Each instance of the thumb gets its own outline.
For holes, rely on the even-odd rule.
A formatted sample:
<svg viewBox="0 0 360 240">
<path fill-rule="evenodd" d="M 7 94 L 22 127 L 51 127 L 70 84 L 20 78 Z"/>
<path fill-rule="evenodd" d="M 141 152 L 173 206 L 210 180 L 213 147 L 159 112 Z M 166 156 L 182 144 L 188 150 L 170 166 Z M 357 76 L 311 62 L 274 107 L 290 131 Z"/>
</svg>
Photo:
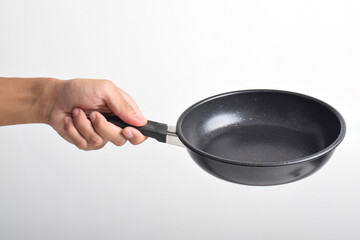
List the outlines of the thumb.
<svg viewBox="0 0 360 240">
<path fill-rule="evenodd" d="M 128 94 L 124 94 L 124 92 L 116 87 L 115 88 L 112 94 L 108 95 L 106 102 L 111 111 L 121 119 L 125 122 L 131 125 L 138 126 L 142 126 L 146 124 L 147 120 L 142 113 L 138 107 L 135 102 Z"/>
</svg>

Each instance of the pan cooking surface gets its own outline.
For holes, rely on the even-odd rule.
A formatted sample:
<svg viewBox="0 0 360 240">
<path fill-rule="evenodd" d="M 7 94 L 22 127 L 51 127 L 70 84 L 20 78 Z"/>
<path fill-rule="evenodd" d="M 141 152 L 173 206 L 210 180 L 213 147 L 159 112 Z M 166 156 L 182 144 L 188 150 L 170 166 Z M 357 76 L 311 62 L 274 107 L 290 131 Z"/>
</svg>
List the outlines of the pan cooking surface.
<svg viewBox="0 0 360 240">
<path fill-rule="evenodd" d="M 215 137 L 210 137 L 208 142 L 204 142 L 204 146 L 199 146 L 199 148 L 206 152 L 221 158 L 236 160 L 242 162 L 285 162 L 304 157 L 310 155 L 319 151 L 325 147 L 325 143 L 313 133 L 309 132 L 296 131 L 292 129 L 281 127 L 261 125 L 253 125 L 251 126 L 238 127 L 236 126 L 227 128 Z"/>
<path fill-rule="evenodd" d="M 305 158 L 326 148 L 336 140 L 341 130 L 341 124 L 338 117 L 330 106 L 316 99 L 302 95 L 288 92 L 265 90 L 258 90 L 254 91 L 244 91 L 225 94 L 206 99 L 192 106 L 183 113 L 178 122 L 178 136 L 188 148 L 202 155 L 219 160 L 223 160 L 237 163 L 256 164 L 283 164 Z"/>
</svg>

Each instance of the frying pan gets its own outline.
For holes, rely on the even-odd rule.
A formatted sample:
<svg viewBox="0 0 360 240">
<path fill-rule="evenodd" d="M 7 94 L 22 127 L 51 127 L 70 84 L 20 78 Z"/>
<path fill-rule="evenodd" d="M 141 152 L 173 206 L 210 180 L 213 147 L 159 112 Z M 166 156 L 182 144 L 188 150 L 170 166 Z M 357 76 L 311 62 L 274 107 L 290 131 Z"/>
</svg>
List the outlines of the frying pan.
<svg viewBox="0 0 360 240">
<path fill-rule="evenodd" d="M 245 90 L 225 93 L 210 97 L 196 103 L 183 112 L 177 122 L 176 127 L 172 127 L 162 123 L 150 121 L 143 127 L 135 127 L 145 135 L 159 141 L 185 147 L 192 158 L 199 166 L 207 172 L 221 179 L 236 183 L 250 185 L 274 185 L 292 182 L 308 176 L 320 169 L 331 157 L 335 149 L 345 136 L 345 121 L 338 111 L 326 103 L 312 97 L 297 93 L 278 90 L 261 90 Z M 106 116 L 107 120 L 122 128 L 130 126 L 115 116 Z"/>
</svg>

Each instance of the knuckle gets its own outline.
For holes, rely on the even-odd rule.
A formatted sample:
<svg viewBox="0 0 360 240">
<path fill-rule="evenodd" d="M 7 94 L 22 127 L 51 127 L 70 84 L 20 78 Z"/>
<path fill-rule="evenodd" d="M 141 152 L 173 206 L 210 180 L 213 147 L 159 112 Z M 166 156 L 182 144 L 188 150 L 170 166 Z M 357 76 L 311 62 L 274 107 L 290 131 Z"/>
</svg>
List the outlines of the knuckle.
<svg viewBox="0 0 360 240">
<path fill-rule="evenodd" d="M 77 142 L 75 145 L 80 149 L 84 150 L 88 150 L 88 142 L 87 144 L 86 140 L 82 140 L 82 141 Z"/>
<path fill-rule="evenodd" d="M 133 106 L 131 106 L 128 102 L 124 101 L 125 102 L 124 107 L 124 111 L 129 115 L 136 115 L 136 111 Z"/>
<path fill-rule="evenodd" d="M 144 142 L 146 139 L 138 139 L 140 140 L 135 140 L 131 142 L 133 145 L 138 145 Z"/>
<path fill-rule="evenodd" d="M 115 84 L 111 81 L 106 79 L 101 79 L 103 80 L 100 80 L 101 87 L 103 87 L 105 89 L 110 89 L 114 88 Z"/>
<path fill-rule="evenodd" d="M 103 144 L 102 144 L 98 146 L 97 146 L 92 150 L 97 150 L 102 148 L 107 144 L 105 143 Z"/>
<path fill-rule="evenodd" d="M 101 138 L 97 136 L 91 136 L 89 139 L 90 144 L 93 145 L 98 146 L 102 144 L 103 142 Z"/>
<path fill-rule="evenodd" d="M 138 145 L 142 142 L 139 140 L 133 139 L 135 140 L 130 140 L 130 143 L 133 145 Z"/>
<path fill-rule="evenodd" d="M 105 127 L 106 123 L 106 122 L 99 119 L 95 119 L 97 120 L 93 123 L 94 127 L 95 128 L 99 129 L 103 129 Z"/>
<path fill-rule="evenodd" d="M 124 138 L 118 138 L 114 140 L 113 143 L 117 146 L 123 146 L 126 142 L 127 140 Z"/>
</svg>

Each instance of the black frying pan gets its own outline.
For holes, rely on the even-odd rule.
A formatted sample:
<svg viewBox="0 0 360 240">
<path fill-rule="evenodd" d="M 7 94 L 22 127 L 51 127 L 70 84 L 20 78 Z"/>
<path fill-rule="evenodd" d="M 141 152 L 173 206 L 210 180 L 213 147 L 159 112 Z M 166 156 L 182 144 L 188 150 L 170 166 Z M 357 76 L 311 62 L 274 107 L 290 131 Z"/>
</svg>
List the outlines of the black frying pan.
<svg viewBox="0 0 360 240">
<path fill-rule="evenodd" d="M 189 107 L 179 118 L 175 129 L 167 126 L 166 124 L 149 121 L 144 127 L 136 127 L 145 135 L 156 139 L 161 142 L 185 146 L 193 160 L 207 172 L 221 179 L 236 183 L 252 185 L 273 185 L 286 183 L 298 180 L 310 175 L 322 167 L 330 158 L 336 147 L 343 140 L 345 133 L 345 122 L 342 116 L 331 106 L 317 99 L 297 93 L 275 90 L 246 90 L 221 94 L 203 100 Z M 123 128 L 129 126 L 116 117 L 112 116 L 106 116 L 109 121 Z"/>
</svg>

